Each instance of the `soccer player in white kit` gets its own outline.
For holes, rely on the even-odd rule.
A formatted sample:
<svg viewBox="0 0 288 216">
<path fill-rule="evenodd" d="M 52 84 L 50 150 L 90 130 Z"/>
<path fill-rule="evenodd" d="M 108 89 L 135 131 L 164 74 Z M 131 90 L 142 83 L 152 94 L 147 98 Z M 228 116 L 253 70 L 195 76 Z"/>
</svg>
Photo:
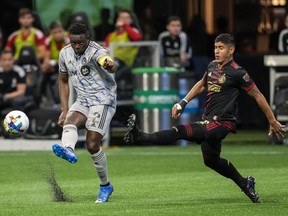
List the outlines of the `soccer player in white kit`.
<svg viewBox="0 0 288 216">
<path fill-rule="evenodd" d="M 52 147 L 53 152 L 59 157 L 64 159 L 72 163 L 76 163 L 78 159 L 74 152 L 75 146 L 78 139 L 78 133 L 77 129 L 85 126 L 87 131 L 86 142 L 86 146 L 88 151 L 91 155 L 93 162 L 100 180 L 100 191 L 95 203 L 107 202 L 113 191 L 113 185 L 108 181 L 107 162 L 105 154 L 100 145 L 102 139 L 109 128 L 112 117 L 115 113 L 116 103 L 116 83 L 111 73 L 115 73 L 116 65 L 110 57 L 106 49 L 105 49 L 95 42 L 89 40 L 88 30 L 86 25 L 75 23 L 70 28 L 69 33 L 71 44 L 63 48 L 60 53 L 59 62 L 59 92 L 62 112 L 59 119 L 58 125 L 63 126 L 62 139 L 62 145 L 54 144 Z M 77 93 L 76 102 L 68 109 L 69 87 L 69 79 Z"/>
</svg>

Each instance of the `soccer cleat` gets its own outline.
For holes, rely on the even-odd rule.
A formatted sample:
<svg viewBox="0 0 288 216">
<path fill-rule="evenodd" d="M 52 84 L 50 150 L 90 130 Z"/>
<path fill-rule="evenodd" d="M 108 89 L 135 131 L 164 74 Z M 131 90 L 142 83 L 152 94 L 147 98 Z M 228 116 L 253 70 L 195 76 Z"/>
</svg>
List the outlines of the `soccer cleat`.
<svg viewBox="0 0 288 216">
<path fill-rule="evenodd" d="M 68 147 L 62 147 L 62 146 L 58 144 L 54 144 L 53 146 L 52 144 L 52 149 L 55 155 L 59 157 L 64 159 L 73 164 L 77 162 L 78 160 L 78 159 L 74 152 L 72 148 Z"/>
<path fill-rule="evenodd" d="M 128 132 L 125 134 L 124 139 L 123 137 L 125 143 L 129 143 L 133 144 L 138 140 L 136 139 L 140 136 L 139 132 L 140 133 L 138 128 L 136 124 L 136 116 L 137 115 L 134 114 L 130 115 L 130 118 L 129 116 L 127 127 L 128 125 Z"/>
<path fill-rule="evenodd" d="M 111 183 L 107 186 L 101 186 L 100 184 L 100 190 L 97 198 L 95 202 L 96 203 L 108 202 L 108 200 L 110 196 L 114 190 L 114 189 Z"/>
<path fill-rule="evenodd" d="M 257 192 L 255 190 L 255 183 L 254 179 L 255 180 L 252 176 L 249 176 L 245 179 L 247 179 L 247 184 L 246 188 L 242 189 L 243 192 L 250 198 L 253 203 L 260 203 L 259 196 Z"/>
</svg>

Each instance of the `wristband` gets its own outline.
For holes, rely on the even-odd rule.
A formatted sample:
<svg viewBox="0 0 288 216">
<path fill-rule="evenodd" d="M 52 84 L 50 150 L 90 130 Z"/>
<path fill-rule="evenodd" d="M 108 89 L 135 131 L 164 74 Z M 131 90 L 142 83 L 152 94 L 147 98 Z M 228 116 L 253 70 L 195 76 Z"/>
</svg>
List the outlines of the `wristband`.
<svg viewBox="0 0 288 216">
<path fill-rule="evenodd" d="M 183 110 L 185 107 L 188 103 L 188 102 L 185 98 L 183 99 L 178 103 L 182 108 Z"/>
</svg>

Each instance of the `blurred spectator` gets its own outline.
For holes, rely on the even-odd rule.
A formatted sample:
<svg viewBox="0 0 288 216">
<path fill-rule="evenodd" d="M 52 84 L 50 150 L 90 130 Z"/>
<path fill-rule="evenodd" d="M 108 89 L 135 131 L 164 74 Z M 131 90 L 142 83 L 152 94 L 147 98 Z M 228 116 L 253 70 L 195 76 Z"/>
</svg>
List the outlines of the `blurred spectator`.
<svg viewBox="0 0 288 216">
<path fill-rule="evenodd" d="M 130 11 L 126 10 L 119 10 L 118 15 L 115 26 L 116 26 L 116 30 L 113 32 L 108 34 L 105 39 L 105 46 L 108 47 L 111 42 L 122 42 L 138 41 L 142 39 L 142 35 L 138 29 L 132 26 L 133 22 L 132 16 Z M 122 47 L 118 46 L 114 48 L 114 54 L 115 58 L 121 61 L 120 66 L 124 63 L 127 66 L 132 66 L 136 56 L 138 52 L 138 47 Z"/>
<path fill-rule="evenodd" d="M 46 39 L 45 41 L 46 51 L 46 55 L 42 65 L 42 80 L 40 92 L 41 96 L 47 100 L 47 86 L 49 87 L 54 104 L 57 104 L 59 101 L 57 92 L 58 92 L 55 86 L 57 80 L 58 74 L 58 61 L 60 50 L 68 44 L 70 43 L 69 36 L 68 38 L 68 33 L 64 31 L 64 29 L 62 25 L 59 21 L 55 21 L 50 24 L 49 29 L 49 35 Z"/>
<path fill-rule="evenodd" d="M 139 47 L 133 46 L 116 46 L 113 51 L 114 59 L 118 61 L 118 68 L 115 74 L 115 79 L 117 83 L 117 95 L 118 99 L 132 99 L 132 92 L 133 88 L 132 81 L 131 67 L 133 66 L 134 62 L 139 50 Z M 139 32 L 140 27 L 138 25 L 136 17 L 128 10 L 119 10 L 115 25 L 116 29 L 112 32 L 107 35 L 105 39 L 105 46 L 108 47 L 110 43 L 114 42 L 118 43 L 122 43 L 134 41 L 138 41 L 142 39 L 142 35 L 140 31 Z"/>
<path fill-rule="evenodd" d="M 278 49 L 280 53 L 287 54 L 288 52 L 288 15 L 286 15 L 285 18 L 285 29 L 283 29 L 280 33 L 278 43 Z"/>
<path fill-rule="evenodd" d="M 73 12 L 71 9 L 66 8 L 62 10 L 59 15 L 60 17 L 60 21 L 62 24 L 65 30 L 67 30 L 71 24 L 71 19 Z"/>
<path fill-rule="evenodd" d="M 151 7 L 146 7 L 140 20 L 141 20 L 140 25 L 143 31 L 143 40 L 156 40 L 158 36 L 158 34 L 155 28 L 155 20 L 152 11 Z"/>
<path fill-rule="evenodd" d="M 34 21 L 33 13 L 30 9 L 26 8 L 22 8 L 19 12 L 19 17 L 20 29 L 16 31 L 10 35 L 7 42 L 6 47 L 7 50 L 14 50 L 14 59 L 18 59 L 21 50 L 23 46 L 32 46 L 34 49 L 37 55 L 38 59 L 42 60 L 44 58 L 45 54 L 45 47 L 44 43 L 45 37 L 43 33 L 43 32 L 38 29 L 33 27 L 32 25 Z"/>
<path fill-rule="evenodd" d="M 191 24 L 189 28 L 189 32 L 191 40 L 191 43 L 193 51 L 193 56 L 192 60 L 194 68 L 195 71 L 198 79 L 201 79 L 205 71 L 210 60 L 208 56 L 210 56 L 208 53 L 209 48 L 208 47 L 209 40 L 211 40 L 211 36 L 206 32 L 206 26 L 205 22 L 199 15 L 195 15 L 192 20 Z"/>
<path fill-rule="evenodd" d="M 110 14 L 110 10 L 107 8 L 103 8 L 101 11 L 101 23 L 98 25 L 94 27 L 95 39 L 97 41 L 104 41 L 106 36 L 107 35 L 114 30 L 114 25 L 110 24 L 109 22 Z"/>
<path fill-rule="evenodd" d="M 17 71 L 15 71 L 13 54 L 11 51 L 5 50 L 1 52 L 0 61 L 0 110 L 3 111 L 3 109 L 8 108 L 18 109 L 22 110 L 27 101 L 26 102 L 25 94 L 26 88 L 25 77 L 20 77 Z"/>
<path fill-rule="evenodd" d="M 168 21 L 166 27 L 167 31 L 165 31 L 160 34 L 158 39 L 160 44 L 160 53 L 163 61 L 162 65 L 166 66 L 177 67 L 188 67 L 190 63 L 190 59 L 192 56 L 192 49 L 190 43 L 190 41 L 185 32 L 182 31 L 182 24 L 180 18 L 176 16 L 172 16 L 168 18 Z"/>
<path fill-rule="evenodd" d="M 91 40 L 95 40 L 95 37 L 93 29 L 91 25 L 88 17 L 86 13 L 84 12 L 76 12 L 78 13 L 74 13 L 70 19 L 70 23 L 71 25 L 75 23 L 80 23 L 84 24 L 88 27 L 89 33 L 89 39 Z"/>
</svg>

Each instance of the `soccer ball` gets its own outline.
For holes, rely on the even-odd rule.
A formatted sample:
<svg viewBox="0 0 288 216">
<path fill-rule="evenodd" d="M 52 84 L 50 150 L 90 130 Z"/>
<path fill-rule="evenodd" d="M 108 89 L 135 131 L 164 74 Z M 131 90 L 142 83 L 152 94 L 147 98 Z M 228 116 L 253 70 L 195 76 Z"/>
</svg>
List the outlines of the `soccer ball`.
<svg viewBox="0 0 288 216">
<path fill-rule="evenodd" d="M 4 127 L 7 132 L 8 133 L 12 135 L 19 136 L 24 134 L 27 130 L 29 126 L 29 120 L 27 116 L 24 112 L 18 110 L 14 110 L 14 111 L 9 112 L 6 116 L 4 120 Z"/>
</svg>

